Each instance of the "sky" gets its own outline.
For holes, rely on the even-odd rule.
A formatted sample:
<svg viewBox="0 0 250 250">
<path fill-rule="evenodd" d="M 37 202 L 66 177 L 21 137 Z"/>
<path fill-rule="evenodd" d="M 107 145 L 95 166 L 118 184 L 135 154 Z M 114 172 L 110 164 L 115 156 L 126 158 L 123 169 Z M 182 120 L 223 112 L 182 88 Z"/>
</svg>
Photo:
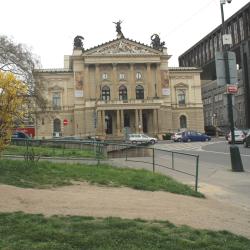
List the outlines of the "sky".
<svg viewBox="0 0 250 250">
<path fill-rule="evenodd" d="M 116 38 L 115 22 L 122 20 L 122 31 L 125 37 L 149 45 L 151 42 L 150 38 L 152 34 L 157 33 L 168 49 L 168 54 L 172 56 L 168 63 L 170 67 L 178 66 L 178 57 L 214 29 L 221 24 L 220 0 L 157 0 L 153 1 L 145 0 L 87 0 L 0 0 L 1 15 L 0 16 L 0 35 L 5 35 L 12 39 L 15 43 L 22 43 L 28 46 L 34 54 L 40 58 L 42 68 L 64 68 L 64 55 L 71 55 L 73 48 L 73 41 L 75 36 L 80 35 L 84 37 L 83 45 L 85 49 L 93 47 L 112 40 Z M 225 4 L 224 8 L 225 20 L 249 2 L 249 0 L 233 0 L 230 4 Z"/>
</svg>

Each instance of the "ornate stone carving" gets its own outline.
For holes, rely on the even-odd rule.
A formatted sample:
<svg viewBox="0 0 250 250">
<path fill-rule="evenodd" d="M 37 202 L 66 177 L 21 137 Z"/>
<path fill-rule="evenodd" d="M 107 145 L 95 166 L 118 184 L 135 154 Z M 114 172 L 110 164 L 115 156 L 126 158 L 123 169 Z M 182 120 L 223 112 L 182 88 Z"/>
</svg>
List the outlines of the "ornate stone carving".
<svg viewBox="0 0 250 250">
<path fill-rule="evenodd" d="M 117 38 L 124 38 L 124 36 L 121 30 L 121 25 L 122 21 L 120 19 L 118 22 L 112 22 L 117 25 L 116 26 Z"/>
<path fill-rule="evenodd" d="M 165 44 L 165 42 L 160 42 L 160 38 L 158 34 L 153 34 L 151 37 L 151 44 L 153 48 L 158 50 L 162 51 Z"/>
<path fill-rule="evenodd" d="M 81 36 L 76 36 L 74 39 L 74 49 L 82 49 L 83 51 L 83 42 L 81 41 L 85 39 Z"/>
<path fill-rule="evenodd" d="M 147 55 L 152 55 L 156 54 L 154 53 L 145 47 L 134 44 L 129 43 L 123 40 L 116 43 L 111 44 L 107 46 L 98 48 L 97 50 L 90 54 L 109 55 L 120 55 L 131 54 L 140 55 L 138 54 Z"/>
</svg>

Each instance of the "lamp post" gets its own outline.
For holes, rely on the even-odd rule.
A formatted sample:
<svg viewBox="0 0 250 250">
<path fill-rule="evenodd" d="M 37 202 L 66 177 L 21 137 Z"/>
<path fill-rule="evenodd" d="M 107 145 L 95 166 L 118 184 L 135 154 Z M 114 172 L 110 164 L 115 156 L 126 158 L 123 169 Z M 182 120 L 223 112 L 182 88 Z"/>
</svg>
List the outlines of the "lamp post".
<svg viewBox="0 0 250 250">
<path fill-rule="evenodd" d="M 240 153 L 238 148 L 235 144 L 234 124 L 233 111 L 232 98 L 232 94 L 228 93 L 227 94 L 227 99 L 228 107 L 227 105 L 228 111 L 228 120 L 230 125 L 231 139 L 230 152 L 231 158 L 231 162 L 232 170 L 238 172 L 244 171 L 243 168 Z M 224 4 L 233 2 L 231 1 L 233 0 L 220 0 L 221 15 L 222 21 L 222 34 L 221 39 L 222 45 L 222 49 L 225 65 L 225 72 L 226 84 L 229 85 L 230 83 L 230 73 L 229 68 L 228 51 L 228 44 L 231 44 L 231 35 L 226 33 L 224 18 L 224 10 L 223 8 Z"/>
<path fill-rule="evenodd" d="M 225 34 L 225 30 L 224 13 L 223 5 L 227 3 L 231 3 L 232 0 L 220 0 L 221 13 L 222 23 L 222 37 L 221 35 L 222 43 L 222 48 L 225 64 L 225 68 L 226 84 L 230 84 L 230 79 L 229 66 L 227 48 L 227 34 Z M 236 144 L 235 143 L 234 126 L 233 110 L 232 101 L 232 94 L 227 94 L 227 99 L 228 107 L 227 105 L 228 111 L 228 119 L 230 126 L 231 135 L 232 141 L 232 145 Z"/>
</svg>

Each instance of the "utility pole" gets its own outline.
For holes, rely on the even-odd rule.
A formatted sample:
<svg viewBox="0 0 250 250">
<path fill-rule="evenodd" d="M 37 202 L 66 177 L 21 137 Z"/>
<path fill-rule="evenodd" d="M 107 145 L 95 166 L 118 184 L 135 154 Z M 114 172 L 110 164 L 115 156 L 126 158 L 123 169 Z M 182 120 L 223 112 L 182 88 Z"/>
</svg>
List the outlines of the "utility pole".
<svg viewBox="0 0 250 250">
<path fill-rule="evenodd" d="M 227 101 L 228 107 L 227 105 L 228 111 L 228 120 L 230 125 L 231 139 L 230 151 L 231 161 L 232 171 L 239 172 L 240 172 L 244 171 L 239 150 L 239 149 L 235 144 L 234 122 L 233 111 L 232 99 L 232 95 L 231 93 L 227 93 Z M 229 58 L 228 57 L 228 44 L 230 44 L 231 40 L 231 36 L 230 34 L 226 34 L 225 26 L 224 15 L 223 5 L 226 4 L 226 0 L 220 0 L 221 13 L 222 23 L 222 37 L 221 35 L 222 43 L 222 50 L 224 59 L 225 67 L 225 75 L 227 88 L 230 83 Z M 227 0 L 227 3 L 231 3 L 232 0 Z"/>
</svg>

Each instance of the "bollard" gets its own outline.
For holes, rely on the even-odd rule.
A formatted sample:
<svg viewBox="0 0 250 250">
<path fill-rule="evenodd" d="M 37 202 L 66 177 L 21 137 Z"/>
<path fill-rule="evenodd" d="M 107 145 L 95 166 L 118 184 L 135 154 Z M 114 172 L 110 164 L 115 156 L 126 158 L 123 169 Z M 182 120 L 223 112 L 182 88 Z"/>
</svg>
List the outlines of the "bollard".
<svg viewBox="0 0 250 250">
<path fill-rule="evenodd" d="M 236 145 L 231 145 L 230 148 L 231 161 L 232 171 L 235 172 L 242 172 L 244 171 L 241 158 L 240 154 L 239 149 Z"/>
</svg>

